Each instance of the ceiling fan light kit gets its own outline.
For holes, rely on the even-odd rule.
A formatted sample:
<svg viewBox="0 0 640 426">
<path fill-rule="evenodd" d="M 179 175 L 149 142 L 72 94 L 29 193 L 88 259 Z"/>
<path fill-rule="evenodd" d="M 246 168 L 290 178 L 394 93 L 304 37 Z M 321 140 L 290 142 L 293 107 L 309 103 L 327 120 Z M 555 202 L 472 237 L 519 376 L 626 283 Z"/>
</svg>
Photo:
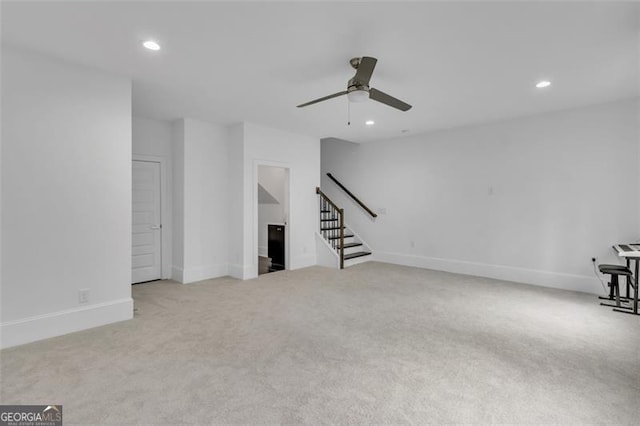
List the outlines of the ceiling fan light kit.
<svg viewBox="0 0 640 426">
<path fill-rule="evenodd" d="M 365 57 L 351 58 L 350 65 L 356 70 L 356 74 L 349 81 L 347 85 L 347 90 L 329 95 L 297 106 L 298 108 L 307 106 L 337 97 L 341 96 L 346 94 L 349 102 L 364 102 L 369 98 L 402 111 L 408 111 L 412 106 L 379 90 L 369 87 L 369 82 L 377 62 L 376 58 L 363 56 Z"/>
<path fill-rule="evenodd" d="M 347 93 L 348 100 L 355 103 L 368 101 L 369 97 L 369 92 L 365 90 L 354 90 Z"/>
</svg>

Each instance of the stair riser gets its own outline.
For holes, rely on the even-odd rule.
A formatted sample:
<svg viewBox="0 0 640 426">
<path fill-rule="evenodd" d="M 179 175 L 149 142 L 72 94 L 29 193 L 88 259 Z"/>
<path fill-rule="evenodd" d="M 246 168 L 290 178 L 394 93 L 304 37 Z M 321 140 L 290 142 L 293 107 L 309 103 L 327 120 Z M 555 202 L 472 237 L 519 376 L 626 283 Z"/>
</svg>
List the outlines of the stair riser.
<svg viewBox="0 0 640 426">
<path fill-rule="evenodd" d="M 363 248 L 362 246 L 359 246 L 355 247 L 344 248 L 344 253 L 345 255 L 358 252 L 363 250 Z M 339 249 L 336 249 L 336 252 L 339 253 Z"/>
<path fill-rule="evenodd" d="M 347 228 L 345 226 L 344 230 L 344 234 L 347 235 L 353 235 L 353 232 L 352 232 Z M 339 227 L 335 227 L 338 229 L 333 229 L 328 232 L 335 232 L 337 236 L 338 235 L 340 231 L 340 229 Z M 328 225 L 323 224 L 322 229 L 331 227 Z"/>
<path fill-rule="evenodd" d="M 355 239 L 355 237 L 350 234 L 348 234 L 346 231 L 345 234 L 344 239 L 346 243 L 355 242 L 354 237 Z M 352 236 L 346 236 L 349 235 L 351 235 Z M 322 236 L 322 231 L 321 234 Z"/>
<path fill-rule="evenodd" d="M 365 255 L 367 256 L 362 256 L 357 258 L 346 260 L 344 262 L 344 266 L 346 267 L 353 266 L 358 264 L 367 262 L 372 260 L 372 256 L 370 255 Z"/>
<path fill-rule="evenodd" d="M 355 246 L 357 247 L 353 247 L 345 248 L 344 251 L 345 254 L 349 254 L 361 251 L 363 251 L 363 246 Z"/>
<path fill-rule="evenodd" d="M 348 237 L 350 238 L 345 238 L 344 241 L 345 243 L 349 243 L 356 242 L 354 237 Z M 329 245 L 333 247 L 333 243 L 332 245 L 333 240 L 329 240 L 331 241 L 328 241 Z M 346 252 L 346 249 L 345 250 Z"/>
</svg>

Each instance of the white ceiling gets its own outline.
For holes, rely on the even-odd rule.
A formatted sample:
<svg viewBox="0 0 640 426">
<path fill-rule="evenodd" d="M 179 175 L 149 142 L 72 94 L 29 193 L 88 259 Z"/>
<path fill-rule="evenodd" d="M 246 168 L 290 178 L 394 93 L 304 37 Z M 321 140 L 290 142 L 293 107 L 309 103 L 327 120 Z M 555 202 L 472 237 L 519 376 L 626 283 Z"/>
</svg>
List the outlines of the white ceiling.
<svg viewBox="0 0 640 426">
<path fill-rule="evenodd" d="M 224 124 L 246 121 L 320 137 L 333 137 L 361 142 L 401 136 L 404 128 L 411 134 L 639 96 L 639 5 L 635 3 L 591 2 L 491 2 L 440 2 L 260 3 L 180 2 L 2 2 L 2 43 L 45 53 L 132 77 L 134 114 L 161 119 L 173 119 L 186 116 Z M 352 56 L 376 56 L 379 62 L 370 84 L 415 106 L 406 114 L 372 101 L 351 105 L 351 126 L 347 126 L 347 99 L 343 97 L 297 110 L 297 104 L 342 90 L 354 72 L 347 63 Z M 153 37 L 163 46 L 160 52 L 146 51 L 139 41 Z M 547 90 L 535 89 L 534 84 L 542 78 L 553 81 Z M 375 126 L 364 126 L 365 118 L 376 120 Z"/>
</svg>

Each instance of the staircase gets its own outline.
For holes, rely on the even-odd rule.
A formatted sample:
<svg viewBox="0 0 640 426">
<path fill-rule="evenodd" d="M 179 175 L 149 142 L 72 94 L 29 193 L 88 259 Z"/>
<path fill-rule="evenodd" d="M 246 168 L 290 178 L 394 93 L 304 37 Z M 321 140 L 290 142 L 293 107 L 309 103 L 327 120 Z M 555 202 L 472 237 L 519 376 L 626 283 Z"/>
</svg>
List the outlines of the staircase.
<svg viewBox="0 0 640 426">
<path fill-rule="evenodd" d="M 371 252 L 370 248 L 344 222 L 344 210 L 335 205 L 318 187 L 316 191 L 320 198 L 320 219 L 319 234 L 337 257 L 339 261 L 339 265 L 340 269 L 370 260 Z"/>
</svg>

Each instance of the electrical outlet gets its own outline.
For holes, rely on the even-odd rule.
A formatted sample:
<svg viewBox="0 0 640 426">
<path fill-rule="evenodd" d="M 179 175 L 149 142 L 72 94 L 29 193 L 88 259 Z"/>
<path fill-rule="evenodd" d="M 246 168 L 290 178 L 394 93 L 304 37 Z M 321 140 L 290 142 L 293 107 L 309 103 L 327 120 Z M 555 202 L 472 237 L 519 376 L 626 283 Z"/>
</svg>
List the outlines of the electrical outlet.
<svg viewBox="0 0 640 426">
<path fill-rule="evenodd" d="M 81 304 L 85 304 L 89 303 L 90 297 L 90 290 L 88 289 L 79 289 L 78 292 L 78 303 Z"/>
</svg>

